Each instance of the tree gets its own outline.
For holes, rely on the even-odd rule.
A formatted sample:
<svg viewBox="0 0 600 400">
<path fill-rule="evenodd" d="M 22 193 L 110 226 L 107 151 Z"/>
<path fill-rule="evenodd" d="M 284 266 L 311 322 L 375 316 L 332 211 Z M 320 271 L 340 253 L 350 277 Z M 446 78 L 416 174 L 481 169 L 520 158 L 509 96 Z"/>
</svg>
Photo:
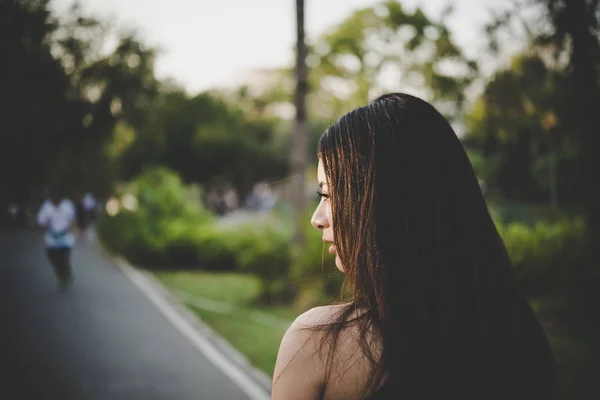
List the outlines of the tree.
<svg viewBox="0 0 600 400">
<path fill-rule="evenodd" d="M 576 168 L 576 160 L 580 150 L 573 134 L 574 127 L 570 117 L 570 102 L 564 100 L 568 97 L 569 83 L 564 69 L 546 63 L 538 53 L 528 52 L 514 56 L 511 67 L 497 72 L 487 84 L 482 94 L 477 100 L 467 118 L 469 131 L 465 137 L 465 144 L 480 149 L 494 169 L 488 174 L 486 183 L 489 188 L 495 189 L 506 199 L 522 201 L 546 201 L 557 185 L 563 202 L 573 204 L 577 192 L 571 178 Z M 558 173 L 554 174 L 554 163 L 558 164 Z"/>
<path fill-rule="evenodd" d="M 261 181 L 281 178 L 288 172 L 287 156 L 282 143 L 276 141 L 276 122 L 265 118 L 252 118 L 243 110 L 209 93 L 202 93 L 191 98 L 182 91 L 170 90 L 162 93 L 156 98 L 145 119 L 145 123 L 136 129 L 132 128 L 135 133 L 120 132 L 124 135 L 131 135 L 135 137 L 123 154 L 121 161 L 122 178 L 130 179 L 137 175 L 148 165 L 164 165 L 178 172 L 186 182 L 199 182 L 209 189 L 230 185 L 235 189 L 239 197 L 243 201 L 255 184 Z"/>
<path fill-rule="evenodd" d="M 108 24 L 83 14 L 76 3 L 55 34 L 54 52 L 61 61 L 70 78 L 71 85 L 67 96 L 78 108 L 78 119 L 74 121 L 71 129 L 77 133 L 76 140 L 71 141 L 59 159 L 51 163 L 56 166 L 62 166 L 55 174 L 64 176 L 65 172 L 60 169 L 69 169 L 71 178 L 78 186 L 85 182 L 90 182 L 98 189 L 108 190 L 117 172 L 106 152 L 106 144 L 112 140 L 118 122 L 125 122 L 133 126 L 139 126 L 158 90 L 158 82 L 154 75 L 155 50 L 146 47 L 133 33 L 118 34 Z M 107 39 L 118 39 L 116 44 L 111 51 L 105 51 Z"/>
<path fill-rule="evenodd" d="M 156 81 L 153 70 L 153 51 L 145 47 L 133 34 L 119 35 L 94 18 L 85 15 L 75 6 L 65 18 L 60 19 L 54 16 L 49 9 L 47 0 L 0 1 L 0 47 L 7 60 L 0 68 L 0 121 L 0 166 L 3 182 L 7 182 L 7 192 L 19 192 L 22 201 L 26 201 L 30 190 L 57 181 L 70 186 L 88 189 L 90 185 L 96 189 L 107 189 L 113 177 L 104 149 L 117 123 L 126 119 L 134 123 L 155 92 Z M 104 50 L 108 34 L 117 39 L 117 46 L 109 52 Z"/>
<path fill-rule="evenodd" d="M 295 101 L 296 115 L 291 150 L 292 195 L 294 226 L 294 234 L 293 238 L 295 246 L 302 248 L 302 231 L 299 225 L 307 222 L 303 220 L 306 207 L 305 173 L 307 165 L 307 151 L 308 131 L 306 119 L 306 97 L 308 92 L 306 59 L 307 51 L 305 41 L 304 18 L 304 0 L 296 0 L 296 16 L 297 38 L 296 65 L 296 88 Z"/>
<path fill-rule="evenodd" d="M 549 0 L 539 0 L 546 5 L 549 20 L 553 23 L 554 29 L 552 39 L 564 45 L 570 42 L 570 60 L 571 74 L 575 95 L 572 99 L 576 110 L 577 122 L 582 138 L 582 152 L 579 184 L 582 189 L 582 203 L 587 213 L 587 228 L 586 237 L 587 247 L 590 252 L 590 260 L 585 266 L 581 266 L 578 276 L 577 286 L 583 290 L 573 290 L 573 299 L 578 306 L 575 311 L 582 312 L 578 320 L 586 322 L 586 328 L 600 333 L 600 319 L 589 305 L 600 302 L 597 288 L 600 283 L 600 189 L 598 179 L 600 171 L 600 136 L 597 131 L 600 124 L 600 114 L 598 110 L 600 99 L 599 63 L 600 57 L 600 2 L 596 0 L 571 0 L 567 1 Z"/>
<path fill-rule="evenodd" d="M 584 208 L 587 217 L 586 230 L 586 246 L 589 256 L 586 261 L 577 266 L 576 281 L 572 284 L 571 297 L 574 319 L 582 323 L 585 329 L 600 332 L 600 318 L 590 305 L 600 303 L 600 296 L 597 289 L 600 284 L 600 193 L 597 176 L 600 171 L 600 162 L 597 156 L 600 151 L 600 138 L 596 129 L 600 124 L 600 114 L 597 110 L 597 106 L 600 102 L 600 81 L 599 76 L 600 56 L 600 2 L 596 0 L 526 0 L 519 2 L 491 25 L 489 30 L 492 35 L 499 31 L 503 31 L 516 19 L 522 20 L 533 37 L 537 45 L 554 47 L 554 59 L 559 63 L 562 56 L 566 58 L 566 71 L 569 82 L 572 88 L 569 92 L 568 101 L 570 102 L 571 120 L 575 129 L 572 135 L 581 151 L 578 159 L 576 173 L 572 178 L 578 187 L 577 203 Z M 542 11 L 543 18 L 528 21 L 526 16 L 531 7 Z"/>
<path fill-rule="evenodd" d="M 48 1 L 25 0 L 20 2 L 8 1 L 0 2 L 0 50 L 3 55 L 3 61 L 0 65 L 0 152 L 0 180 L 3 184 L 3 193 L 25 201 L 31 186 L 40 184 L 47 179 L 44 167 L 50 155 L 59 151 L 61 143 L 71 136 L 62 128 L 73 108 L 64 95 L 69 85 L 69 80 L 59 61 L 51 55 L 51 38 L 57 27 L 57 23 L 48 10 Z"/>
<path fill-rule="evenodd" d="M 398 1 L 385 1 L 376 5 L 357 10 L 318 39 L 311 49 L 310 59 L 312 68 L 311 84 L 312 92 L 311 101 L 319 117 L 328 118 L 332 115 L 337 115 L 364 104 L 377 95 L 390 90 L 411 91 L 434 102 L 443 113 L 454 119 L 460 116 L 465 98 L 465 90 L 474 78 L 477 70 L 476 63 L 467 59 L 452 39 L 445 20 L 453 11 L 449 7 L 438 22 L 430 18 L 419 8 L 412 12 L 406 11 Z"/>
</svg>

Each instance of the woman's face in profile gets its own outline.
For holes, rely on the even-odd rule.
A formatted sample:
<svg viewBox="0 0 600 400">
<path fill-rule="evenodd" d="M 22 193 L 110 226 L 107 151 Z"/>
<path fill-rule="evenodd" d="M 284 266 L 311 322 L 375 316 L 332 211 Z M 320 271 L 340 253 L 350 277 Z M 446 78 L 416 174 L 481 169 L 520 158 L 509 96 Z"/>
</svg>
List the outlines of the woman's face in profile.
<svg viewBox="0 0 600 400">
<path fill-rule="evenodd" d="M 319 203 L 311 219 L 311 225 L 322 232 L 322 240 L 330 246 L 328 250 L 330 254 L 335 255 L 335 261 L 337 268 L 344 273 L 345 270 L 337 252 L 334 239 L 331 202 L 329 197 L 330 193 L 330 189 L 328 185 L 327 177 L 321 160 L 319 159 L 317 173 L 318 191 L 321 198 Z"/>
</svg>

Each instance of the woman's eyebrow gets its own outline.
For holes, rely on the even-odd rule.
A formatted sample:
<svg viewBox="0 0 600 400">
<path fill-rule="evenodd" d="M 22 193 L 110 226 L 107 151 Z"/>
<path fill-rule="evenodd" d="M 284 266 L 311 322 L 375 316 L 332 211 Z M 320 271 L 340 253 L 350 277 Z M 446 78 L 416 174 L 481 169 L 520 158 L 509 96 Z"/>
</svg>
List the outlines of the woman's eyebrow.
<svg viewBox="0 0 600 400">
<path fill-rule="evenodd" d="M 319 187 L 322 188 L 324 187 L 322 186 L 327 186 L 327 183 L 325 181 L 321 181 L 320 183 L 319 181 Z"/>
</svg>

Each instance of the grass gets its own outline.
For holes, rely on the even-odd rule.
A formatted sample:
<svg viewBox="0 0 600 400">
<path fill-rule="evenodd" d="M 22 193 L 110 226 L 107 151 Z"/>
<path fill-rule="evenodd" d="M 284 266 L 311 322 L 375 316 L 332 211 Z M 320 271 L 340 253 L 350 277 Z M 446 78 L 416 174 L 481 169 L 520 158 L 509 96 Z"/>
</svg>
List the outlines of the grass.
<svg viewBox="0 0 600 400">
<path fill-rule="evenodd" d="M 246 315 L 224 315 L 204 310 L 198 309 L 192 306 L 191 308 L 208 324 L 240 352 L 256 367 L 265 372 L 268 376 L 272 376 L 279 346 L 285 331 L 266 326 L 253 320 Z"/>
<path fill-rule="evenodd" d="M 296 312 L 289 307 L 282 306 L 268 307 L 255 305 L 255 301 L 259 295 L 260 282 L 256 277 L 246 274 L 179 271 L 175 272 L 156 272 L 155 275 L 168 287 L 180 289 L 200 297 L 233 305 L 232 313 L 224 314 L 199 308 L 191 304 L 185 304 L 191 309 L 202 319 L 239 351 L 255 366 L 270 376 L 272 375 L 280 342 L 285 332 L 285 326 L 273 327 L 257 321 L 253 316 L 257 312 L 286 321 L 291 322 L 297 316 Z"/>
<path fill-rule="evenodd" d="M 254 276 L 236 273 L 216 273 L 196 271 L 168 271 L 166 272 L 155 272 L 155 275 L 165 284 L 169 287 L 177 288 L 193 294 L 213 300 L 226 302 L 234 305 L 249 305 L 260 295 L 260 280 Z"/>
<path fill-rule="evenodd" d="M 261 312 L 270 316 L 292 321 L 299 313 L 286 306 L 272 307 L 256 306 L 254 302 L 259 294 L 259 280 L 254 276 L 232 273 L 170 271 L 156 273 L 157 277 L 168 286 L 184 290 L 197 296 L 226 303 L 234 306 L 231 314 L 222 314 L 188 305 L 198 316 L 226 339 L 254 365 L 270 376 L 272 375 L 279 345 L 285 331 L 256 321 L 252 316 L 252 312 Z M 559 400 L 600 399 L 600 349 L 594 347 L 591 341 L 563 333 L 557 333 L 550 337 L 550 343 L 559 368 L 560 377 Z"/>
</svg>

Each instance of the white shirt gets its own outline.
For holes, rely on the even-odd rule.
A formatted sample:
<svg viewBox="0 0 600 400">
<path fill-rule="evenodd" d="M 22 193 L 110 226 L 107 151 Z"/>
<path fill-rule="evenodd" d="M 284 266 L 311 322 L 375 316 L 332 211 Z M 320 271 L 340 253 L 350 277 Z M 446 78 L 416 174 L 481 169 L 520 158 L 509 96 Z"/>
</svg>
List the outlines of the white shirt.
<svg viewBox="0 0 600 400">
<path fill-rule="evenodd" d="M 82 203 L 85 210 L 90 211 L 95 209 L 96 207 L 96 201 L 94 197 L 91 193 L 89 193 L 84 196 Z"/>
<path fill-rule="evenodd" d="M 54 205 L 49 199 L 43 203 L 37 216 L 37 221 L 39 225 L 47 226 L 48 230 L 45 236 L 45 245 L 50 248 L 61 247 L 73 247 L 75 239 L 70 227 L 76 218 L 76 212 L 74 204 L 69 199 L 65 199 L 60 202 L 58 206 Z"/>
</svg>

